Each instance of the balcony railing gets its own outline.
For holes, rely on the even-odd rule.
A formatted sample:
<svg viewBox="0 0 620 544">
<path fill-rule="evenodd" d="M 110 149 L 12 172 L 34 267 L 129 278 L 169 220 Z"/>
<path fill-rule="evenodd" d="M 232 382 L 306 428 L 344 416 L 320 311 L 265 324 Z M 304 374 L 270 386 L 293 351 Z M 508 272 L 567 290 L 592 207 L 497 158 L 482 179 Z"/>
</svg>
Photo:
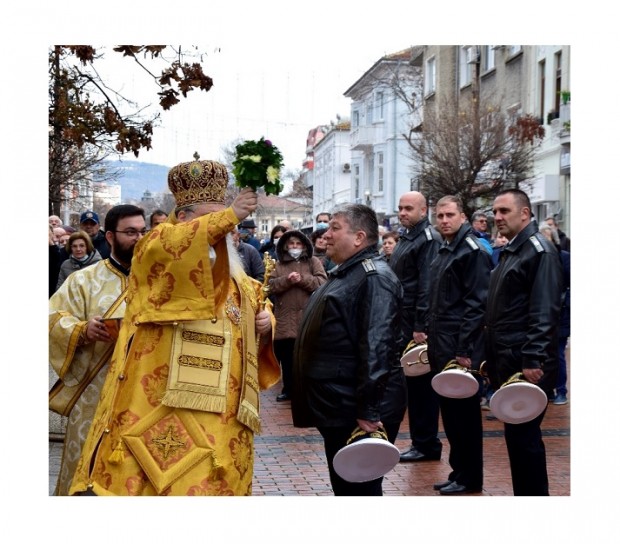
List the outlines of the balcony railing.
<svg viewBox="0 0 620 544">
<path fill-rule="evenodd" d="M 374 126 L 359 126 L 351 130 L 350 136 L 351 140 L 351 149 L 365 151 L 371 148 L 375 142 L 375 132 L 376 130 Z"/>
</svg>

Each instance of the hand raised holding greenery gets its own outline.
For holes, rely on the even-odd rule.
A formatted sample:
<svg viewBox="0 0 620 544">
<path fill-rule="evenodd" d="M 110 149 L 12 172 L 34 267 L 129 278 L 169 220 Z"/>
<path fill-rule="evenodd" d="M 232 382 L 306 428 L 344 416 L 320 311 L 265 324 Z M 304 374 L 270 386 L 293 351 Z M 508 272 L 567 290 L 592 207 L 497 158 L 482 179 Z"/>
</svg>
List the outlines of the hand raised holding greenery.
<svg viewBox="0 0 620 544">
<path fill-rule="evenodd" d="M 264 187 L 266 194 L 278 194 L 283 190 L 283 185 L 280 180 L 280 171 L 283 165 L 283 157 L 280 151 L 271 142 L 261 137 L 259 141 L 248 140 L 236 146 L 236 154 L 235 159 L 232 163 L 236 186 L 243 187 L 250 187 L 256 191 L 258 187 Z"/>
</svg>

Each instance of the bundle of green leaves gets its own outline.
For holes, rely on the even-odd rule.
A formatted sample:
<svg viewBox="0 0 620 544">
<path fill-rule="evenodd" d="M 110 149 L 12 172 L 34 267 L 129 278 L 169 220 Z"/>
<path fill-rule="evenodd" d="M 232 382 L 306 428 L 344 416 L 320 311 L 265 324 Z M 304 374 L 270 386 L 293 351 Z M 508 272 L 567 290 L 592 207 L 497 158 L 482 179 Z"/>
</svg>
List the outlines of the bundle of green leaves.
<svg viewBox="0 0 620 544">
<path fill-rule="evenodd" d="M 236 156 L 232 164 L 233 168 L 232 172 L 235 178 L 236 185 L 240 187 L 250 187 L 256 191 L 259 187 L 264 187 L 266 194 L 279 194 L 283 188 L 280 178 L 280 172 L 283 165 L 283 157 L 278 148 L 262 137 L 258 141 L 248 140 L 236 146 Z"/>
</svg>

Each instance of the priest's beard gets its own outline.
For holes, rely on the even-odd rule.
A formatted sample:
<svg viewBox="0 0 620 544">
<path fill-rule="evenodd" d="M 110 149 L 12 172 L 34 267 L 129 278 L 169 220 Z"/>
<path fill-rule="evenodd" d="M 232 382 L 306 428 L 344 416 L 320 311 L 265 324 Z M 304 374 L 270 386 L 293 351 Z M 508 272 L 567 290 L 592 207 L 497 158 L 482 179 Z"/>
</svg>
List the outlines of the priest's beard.
<svg viewBox="0 0 620 544">
<path fill-rule="evenodd" d="M 233 242 L 232 233 L 229 233 L 226 235 L 227 251 L 229 261 L 230 275 L 234 278 L 238 280 L 245 276 L 245 272 L 243 264 L 240 256 Z"/>
</svg>

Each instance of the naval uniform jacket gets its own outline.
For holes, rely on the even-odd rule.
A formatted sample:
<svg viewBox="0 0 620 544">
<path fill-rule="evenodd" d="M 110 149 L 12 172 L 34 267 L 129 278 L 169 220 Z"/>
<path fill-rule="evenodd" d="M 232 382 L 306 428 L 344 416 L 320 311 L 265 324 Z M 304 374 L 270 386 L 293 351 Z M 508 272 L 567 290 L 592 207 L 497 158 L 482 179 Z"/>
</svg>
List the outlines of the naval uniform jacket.
<svg viewBox="0 0 620 544">
<path fill-rule="evenodd" d="M 376 421 L 381 420 L 384 424 L 401 422 L 406 408 L 406 384 L 397 346 L 402 303 L 402 288 L 398 279 L 374 247 L 368 247 L 330 271 L 327 282 L 314 292 L 306 306 L 294 352 L 292 412 L 294 425 L 298 427 L 339 427 L 354 426 L 357 419 Z"/>
<path fill-rule="evenodd" d="M 478 369 L 484 358 L 484 315 L 492 265 L 492 259 L 468 223 L 464 223 L 456 234 L 451 243 L 443 243 L 430 267 L 431 278 L 429 299 L 430 305 L 428 344 L 429 361 L 433 371 L 439 372 L 456 356 L 472 358 L 472 368 Z"/>
<path fill-rule="evenodd" d="M 389 261 L 389 265 L 399 279 L 403 287 L 403 315 L 401 324 L 402 338 L 402 343 L 399 347 L 401 354 L 407 344 L 412 338 L 412 332 L 428 332 L 428 293 L 430 277 L 429 267 L 441 244 L 441 237 L 431 225 L 428 219 L 424 218 L 402 235 L 395 246 Z"/>
<path fill-rule="evenodd" d="M 513 375 L 525 369 L 542 369 L 544 374 L 538 385 L 548 393 L 555 387 L 558 364 L 558 330 L 563 282 L 561 265 L 555 247 L 539 232 L 536 222 L 532 221 L 512 241 L 503 248 L 498 266 L 492 271 L 486 310 L 486 348 L 487 364 L 485 369 L 495 390 Z"/>
</svg>

